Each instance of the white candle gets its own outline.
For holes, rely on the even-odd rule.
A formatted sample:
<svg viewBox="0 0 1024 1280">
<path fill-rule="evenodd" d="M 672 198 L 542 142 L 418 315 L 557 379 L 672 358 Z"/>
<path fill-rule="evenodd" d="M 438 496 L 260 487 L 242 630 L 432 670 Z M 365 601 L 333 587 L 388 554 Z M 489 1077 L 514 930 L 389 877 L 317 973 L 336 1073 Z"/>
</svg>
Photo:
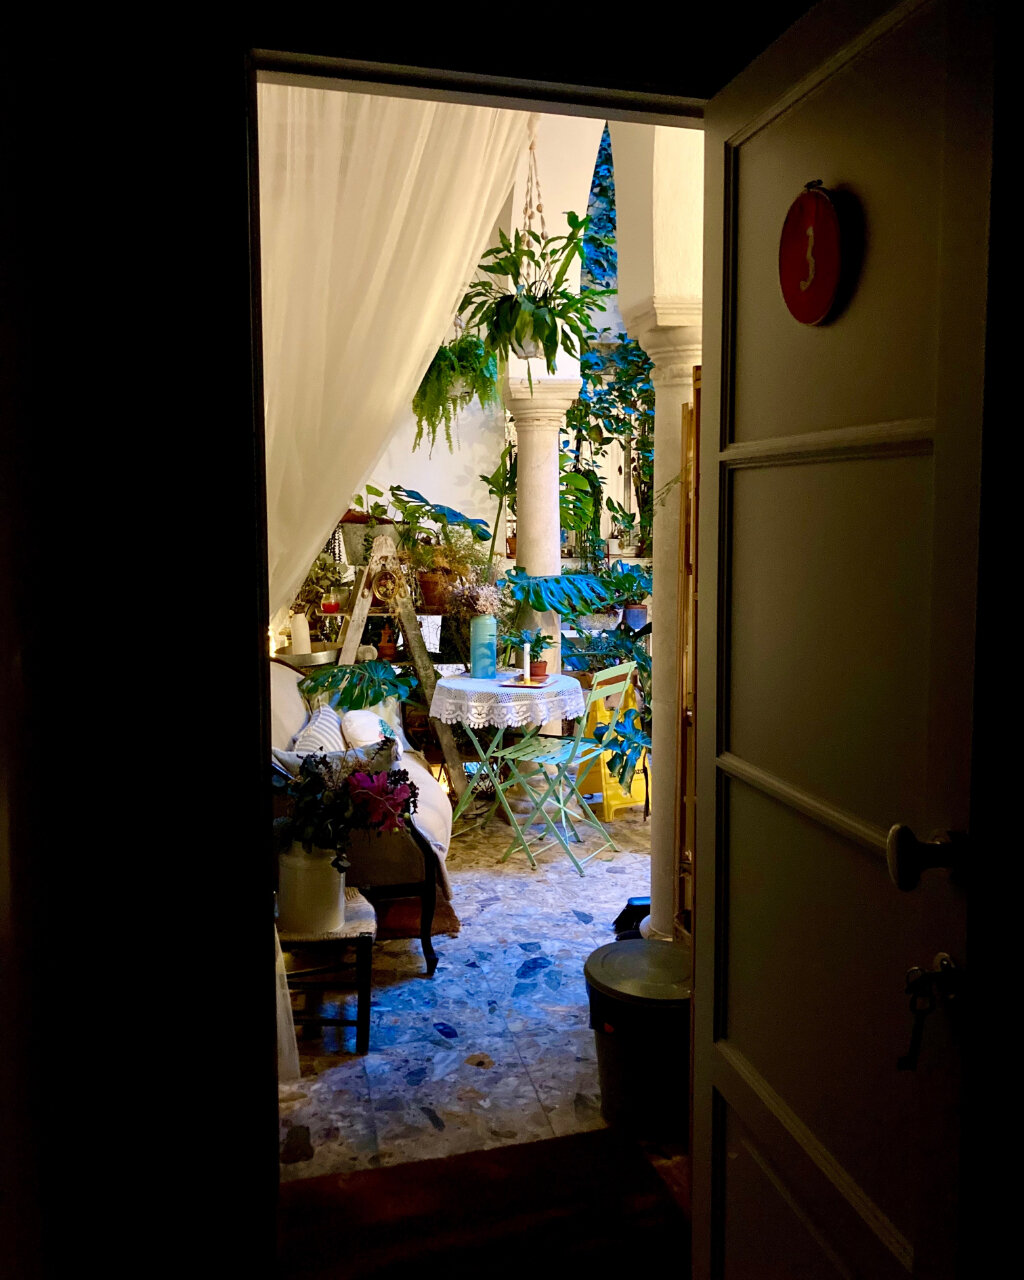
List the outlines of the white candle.
<svg viewBox="0 0 1024 1280">
<path fill-rule="evenodd" d="M 295 613 L 291 619 L 291 653 L 296 654 L 306 654 L 311 652 L 310 632 L 308 621 L 304 613 Z"/>
<path fill-rule="evenodd" d="M 529 680 L 530 676 L 530 650 L 531 646 L 528 642 L 523 645 L 523 680 Z"/>
</svg>

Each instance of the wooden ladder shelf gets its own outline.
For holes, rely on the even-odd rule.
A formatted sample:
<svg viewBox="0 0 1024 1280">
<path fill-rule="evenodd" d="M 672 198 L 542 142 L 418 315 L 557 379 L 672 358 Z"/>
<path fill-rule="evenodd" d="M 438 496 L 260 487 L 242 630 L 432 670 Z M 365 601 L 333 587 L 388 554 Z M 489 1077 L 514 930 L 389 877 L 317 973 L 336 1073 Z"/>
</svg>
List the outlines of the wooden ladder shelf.
<svg viewBox="0 0 1024 1280">
<path fill-rule="evenodd" d="M 367 565 L 357 567 L 348 609 L 341 613 L 342 626 L 338 665 L 354 664 L 375 595 L 383 602 L 382 609 L 395 617 L 404 637 L 405 647 L 423 690 L 429 708 L 436 682 L 436 672 L 428 653 L 401 567 L 396 555 L 394 542 L 385 534 L 375 538 Z M 457 797 L 461 798 L 466 786 L 465 772 L 450 726 L 436 721 L 436 729 L 449 775 Z"/>
</svg>

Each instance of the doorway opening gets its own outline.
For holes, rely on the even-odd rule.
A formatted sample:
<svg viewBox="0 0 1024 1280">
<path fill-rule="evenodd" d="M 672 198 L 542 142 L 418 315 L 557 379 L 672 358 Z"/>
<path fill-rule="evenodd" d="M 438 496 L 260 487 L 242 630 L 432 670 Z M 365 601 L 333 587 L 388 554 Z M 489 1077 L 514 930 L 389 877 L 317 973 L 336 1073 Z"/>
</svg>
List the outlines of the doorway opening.
<svg viewBox="0 0 1024 1280">
<path fill-rule="evenodd" d="M 583 966 L 589 953 L 613 939 L 627 900 L 651 897 L 651 822 L 647 821 L 646 752 L 613 803 L 606 760 L 604 786 L 580 784 L 619 849 L 599 852 L 582 876 L 556 845 L 539 854 L 532 868 L 520 851 L 500 862 L 510 830 L 499 823 L 454 832 L 433 846 L 441 859 L 436 971 L 426 976 L 417 925 L 363 886 L 376 911 L 369 1054 L 355 1053 L 352 1032 L 316 1022 L 298 1043 L 298 1072 L 281 1084 L 282 1180 L 288 1181 L 578 1133 L 604 1127 Z M 579 396 L 579 363 L 559 357 L 555 378 L 524 364 L 528 386 L 496 406 L 464 405 L 455 425 L 455 449 L 413 450 L 416 419 L 408 404 L 391 432 L 350 450 L 327 530 L 345 514 L 371 514 L 389 495 L 408 518 L 410 491 L 435 511 L 487 522 L 491 550 L 541 538 L 530 524 L 530 490 L 523 483 L 502 493 L 495 513 L 493 479 L 510 444 L 514 452 L 540 398 L 576 378 L 550 459 L 586 482 L 590 513 L 554 545 L 556 577 L 654 574 L 650 543 L 662 537 L 669 574 L 642 594 L 657 619 L 661 599 L 673 644 L 663 674 L 666 704 L 679 707 L 680 689 L 692 688 L 682 673 L 688 600 L 677 557 L 690 553 L 693 421 L 685 378 L 657 387 L 657 371 L 636 333 L 653 331 L 662 350 L 674 350 L 664 330 L 686 329 L 686 351 L 694 352 L 692 325 L 666 325 L 650 314 L 656 280 L 641 280 L 640 250 L 653 248 L 654 225 L 656 134 L 677 131 L 649 124 L 611 126 L 597 113 L 588 119 L 542 114 L 532 130 L 546 207 L 594 204 L 595 172 L 613 168 L 617 133 L 625 163 L 629 234 L 614 245 L 631 276 L 630 321 L 616 307 L 591 347 L 590 397 Z M 275 568 L 275 503 L 286 486 L 276 462 L 283 362 L 309 346 L 296 341 L 296 311 L 280 305 L 285 282 L 267 258 L 284 243 L 271 226 L 266 198 L 262 216 L 272 599 Z M 556 662 L 585 678 L 625 657 L 624 645 L 647 658 L 647 687 L 636 680 L 635 727 L 652 714 L 649 624 L 584 615 L 557 622 Z M 341 521 L 295 596 L 271 621 L 271 642 L 295 660 L 294 609 L 314 572 L 335 560 L 342 589 L 360 572 L 358 544 L 347 546 Z M 686 827 L 681 800 L 685 749 L 679 725 L 660 797 L 652 790 L 649 808 L 674 837 Z M 671 925 L 689 926 L 685 863 L 675 839 L 660 851 Z M 439 744 L 416 740 L 409 717 L 400 710 L 390 727 L 409 755 L 423 749 L 434 786 L 455 789 Z M 271 147 L 293 139 L 287 116 L 275 144 L 261 109 L 261 190 L 278 191 Z M 317 94 L 335 104 L 357 90 L 268 76 L 267 87 Z M 487 243 L 514 232 L 519 163 Z M 448 670 L 433 612 L 417 610 L 426 645 L 442 675 Z M 399 670 L 409 652 L 380 653 L 387 618 L 372 618 L 360 638 Z M 313 1013 L 339 1018 L 354 1002 L 353 994 L 327 987 Z M 578 198 L 552 190 L 568 170 L 567 147 L 586 180 Z M 302 182 L 317 186 L 317 159 L 308 148 L 284 163 L 302 165 Z M 592 407 L 608 385 L 619 395 L 601 419 Z M 342 637 L 327 628 L 309 653 L 317 657 Z M 288 335 L 275 345 L 275 307 L 291 319 Z M 609 431 L 615 414 L 640 419 L 637 430 Z M 663 438 L 668 441 L 660 491 L 653 467 Z M 522 553 L 499 556 L 499 573 L 514 574 Z M 333 386 L 329 357 L 318 368 L 325 387 Z M 307 678 L 329 664 L 292 664 Z M 308 371 L 297 383 L 295 404 L 308 394 Z M 306 991 L 291 1001 L 295 1012 L 309 1012 Z M 655 400 L 670 428 L 655 431 Z M 378 532 L 397 512 L 376 510 Z M 292 494 L 293 507 L 309 508 L 308 493 Z M 385 101 L 381 85 L 366 95 L 368 102 Z M 603 268 L 592 256 L 582 264 L 593 275 Z M 371 382 L 381 371 L 363 365 L 361 376 Z M 409 291 L 387 304 L 408 308 Z M 379 711 L 376 703 L 340 711 Z M 385 350 L 372 353 L 393 371 Z M 700 243 L 688 255 L 700 262 Z"/>
</svg>

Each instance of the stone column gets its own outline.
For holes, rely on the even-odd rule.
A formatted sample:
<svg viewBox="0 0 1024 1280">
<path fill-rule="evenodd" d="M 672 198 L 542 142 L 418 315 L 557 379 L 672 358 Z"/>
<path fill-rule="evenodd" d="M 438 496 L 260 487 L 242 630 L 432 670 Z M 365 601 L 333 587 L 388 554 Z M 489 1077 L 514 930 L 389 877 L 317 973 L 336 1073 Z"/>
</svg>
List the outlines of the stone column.
<svg viewBox="0 0 1024 1280">
<path fill-rule="evenodd" d="M 505 402 L 515 421 L 517 444 L 517 561 L 530 575 L 558 575 L 561 570 L 559 491 L 560 433 L 564 426 L 566 412 L 579 395 L 582 383 L 580 378 L 551 378 L 534 375 L 532 395 L 527 378 L 510 378 L 507 385 Z M 546 658 L 550 672 L 560 673 L 560 617 L 552 612 L 535 614 L 531 612 L 530 626 L 539 627 L 556 638 L 554 646 L 535 656 Z M 544 725 L 544 732 L 561 733 L 561 725 Z"/>
<path fill-rule="evenodd" d="M 678 628 L 683 567 L 678 556 L 683 483 L 668 484 L 682 476 L 685 459 L 683 452 L 682 407 L 693 398 L 692 369 L 701 359 L 701 307 L 699 301 L 660 303 L 655 299 L 653 305 L 637 309 L 626 318 L 630 333 L 635 335 L 654 363 L 653 380 L 655 389 L 654 572 L 652 643 L 653 683 L 651 775 L 651 914 L 642 929 L 646 936 L 667 940 L 673 938 L 680 849 L 676 848 L 681 821 L 682 787 L 681 756 L 683 708 L 677 697 L 677 670 L 681 655 Z M 664 492 L 664 500 L 660 505 L 656 499 Z"/>
</svg>

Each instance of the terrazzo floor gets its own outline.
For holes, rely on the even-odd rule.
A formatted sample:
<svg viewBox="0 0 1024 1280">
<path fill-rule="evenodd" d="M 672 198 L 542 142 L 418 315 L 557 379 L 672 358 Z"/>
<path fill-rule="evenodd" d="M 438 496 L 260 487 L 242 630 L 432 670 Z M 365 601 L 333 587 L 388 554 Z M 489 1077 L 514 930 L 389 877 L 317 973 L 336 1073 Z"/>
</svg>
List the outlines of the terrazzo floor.
<svg viewBox="0 0 1024 1280">
<path fill-rule="evenodd" d="M 559 847 L 539 851 L 535 871 L 516 853 L 504 865 L 497 860 L 510 841 L 509 827 L 498 821 L 453 837 L 447 863 L 453 887 L 452 905 L 462 924 L 459 936 L 433 939 L 440 959 L 434 977 L 428 980 L 417 940 L 378 941 L 374 947 L 370 1053 L 354 1054 L 354 1028 L 324 1028 L 320 1040 L 299 1039 L 302 1079 L 280 1089 L 281 1179 L 290 1180 L 389 1165 L 602 1128 L 594 1037 L 589 1028 L 584 962 L 595 948 L 614 939 L 612 923 L 630 896 L 650 893 L 650 826 L 640 808 L 629 810 L 607 828 L 623 851 L 600 854 L 580 877 Z M 354 994 L 337 994 L 349 1016 L 354 1016 Z M 601 843 L 594 832 L 581 853 Z"/>
</svg>

